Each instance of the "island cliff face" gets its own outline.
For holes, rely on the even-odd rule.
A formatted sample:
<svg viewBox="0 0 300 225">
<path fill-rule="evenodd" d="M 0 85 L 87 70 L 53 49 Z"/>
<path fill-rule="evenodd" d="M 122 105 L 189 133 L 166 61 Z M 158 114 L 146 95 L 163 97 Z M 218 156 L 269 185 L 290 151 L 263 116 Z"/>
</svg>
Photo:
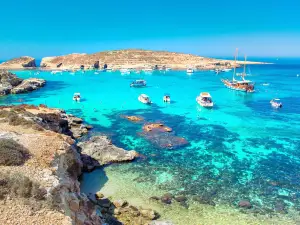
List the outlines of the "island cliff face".
<svg viewBox="0 0 300 225">
<path fill-rule="evenodd" d="M 36 63 L 34 58 L 27 56 L 23 56 L 21 57 L 12 59 L 7 61 L 0 64 L 0 68 L 9 69 L 19 69 L 30 68 L 34 68 L 36 67 Z"/>
<path fill-rule="evenodd" d="M 106 64 L 110 68 L 114 69 L 129 68 L 140 69 L 169 67 L 173 69 L 184 70 L 189 67 L 200 69 L 214 69 L 216 65 L 230 68 L 234 66 L 234 61 L 230 60 L 221 60 L 210 58 L 189 54 L 161 51 L 154 51 L 146 50 L 130 49 L 128 50 L 124 50 L 108 51 L 91 54 L 73 54 L 62 56 L 42 58 L 41 67 L 49 69 L 93 69 L 104 68 Z M 261 63 L 247 61 L 246 64 L 259 64 Z M 238 65 L 245 62 L 237 61 Z"/>
</svg>

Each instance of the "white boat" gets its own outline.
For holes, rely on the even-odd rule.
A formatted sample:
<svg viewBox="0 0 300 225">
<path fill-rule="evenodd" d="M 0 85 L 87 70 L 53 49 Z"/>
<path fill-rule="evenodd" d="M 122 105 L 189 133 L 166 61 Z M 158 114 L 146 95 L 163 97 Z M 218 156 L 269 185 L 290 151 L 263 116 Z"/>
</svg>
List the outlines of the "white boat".
<svg viewBox="0 0 300 225">
<path fill-rule="evenodd" d="M 276 98 L 274 100 L 273 98 L 270 102 L 272 107 L 277 108 L 282 108 L 282 102 L 281 104 L 280 99 Z"/>
<path fill-rule="evenodd" d="M 189 68 L 185 71 L 189 74 L 195 73 L 193 72 L 195 71 L 191 68 Z"/>
<path fill-rule="evenodd" d="M 151 104 L 152 103 L 149 97 L 150 96 L 148 96 L 145 94 L 141 94 L 138 98 L 139 101 L 145 104 Z"/>
<path fill-rule="evenodd" d="M 62 74 L 62 71 L 56 70 L 58 71 L 52 71 L 51 74 L 55 74 L 60 73 Z"/>
<path fill-rule="evenodd" d="M 137 80 L 133 81 L 130 85 L 130 87 L 145 87 L 146 85 L 146 81 L 144 80 Z"/>
<path fill-rule="evenodd" d="M 165 102 L 170 103 L 171 101 L 170 94 L 165 94 L 163 97 L 163 102 Z"/>
<path fill-rule="evenodd" d="M 233 69 L 228 68 L 226 69 L 221 70 L 224 72 L 228 72 L 232 70 Z"/>
<path fill-rule="evenodd" d="M 81 96 L 80 93 L 74 93 L 73 98 L 74 101 L 80 101 Z"/>
<path fill-rule="evenodd" d="M 214 103 L 213 103 L 211 95 L 207 92 L 202 92 L 196 99 L 197 103 L 202 106 L 205 107 L 210 108 L 214 106 Z"/>
<path fill-rule="evenodd" d="M 171 71 L 171 69 L 172 68 L 168 67 L 164 70 L 169 71 Z"/>
<path fill-rule="evenodd" d="M 126 75 L 130 74 L 130 70 L 128 69 L 120 69 L 120 71 L 122 75 Z"/>
<path fill-rule="evenodd" d="M 152 73 L 153 71 L 153 69 L 149 68 L 147 68 L 143 70 L 145 73 Z"/>
</svg>

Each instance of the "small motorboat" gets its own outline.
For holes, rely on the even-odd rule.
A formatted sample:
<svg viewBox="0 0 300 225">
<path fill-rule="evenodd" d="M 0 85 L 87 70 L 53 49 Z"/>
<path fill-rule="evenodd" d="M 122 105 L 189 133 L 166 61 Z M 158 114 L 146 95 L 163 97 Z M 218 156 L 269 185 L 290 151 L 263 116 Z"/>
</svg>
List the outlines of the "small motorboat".
<svg viewBox="0 0 300 225">
<path fill-rule="evenodd" d="M 194 71 L 192 68 L 189 68 L 186 70 L 187 74 L 191 74 L 195 72 Z"/>
<path fill-rule="evenodd" d="M 213 103 L 211 95 L 207 92 L 202 92 L 196 99 L 197 103 L 202 106 L 205 107 L 210 108 L 214 106 L 214 103 Z"/>
<path fill-rule="evenodd" d="M 153 70 L 152 68 L 146 68 L 142 71 L 144 71 L 144 73 L 150 74 L 154 71 Z"/>
<path fill-rule="evenodd" d="M 144 80 L 137 80 L 133 81 L 130 85 L 130 87 L 145 87 L 146 85 L 146 81 Z"/>
<path fill-rule="evenodd" d="M 170 103 L 171 102 L 170 95 L 171 94 L 165 94 L 163 97 L 163 102 Z"/>
<path fill-rule="evenodd" d="M 277 108 L 282 108 L 282 102 L 281 104 L 280 99 L 276 98 L 274 100 L 273 98 L 270 102 L 272 107 Z"/>
<path fill-rule="evenodd" d="M 57 71 L 52 71 L 51 74 L 53 74 L 53 75 L 58 73 L 62 74 L 62 71 L 56 70 Z"/>
<path fill-rule="evenodd" d="M 221 71 L 223 72 L 228 72 L 232 70 L 233 69 L 227 68 L 226 68 Z"/>
<path fill-rule="evenodd" d="M 139 101 L 145 104 L 151 104 L 152 103 L 149 97 L 150 96 L 148 96 L 145 94 L 141 94 L 138 98 Z"/>
<path fill-rule="evenodd" d="M 120 71 L 122 75 L 126 75 L 130 74 L 130 70 L 128 69 L 120 69 Z"/>
<path fill-rule="evenodd" d="M 79 102 L 81 97 L 80 93 L 74 93 L 73 98 L 73 100 L 78 102 L 78 100 Z"/>
</svg>

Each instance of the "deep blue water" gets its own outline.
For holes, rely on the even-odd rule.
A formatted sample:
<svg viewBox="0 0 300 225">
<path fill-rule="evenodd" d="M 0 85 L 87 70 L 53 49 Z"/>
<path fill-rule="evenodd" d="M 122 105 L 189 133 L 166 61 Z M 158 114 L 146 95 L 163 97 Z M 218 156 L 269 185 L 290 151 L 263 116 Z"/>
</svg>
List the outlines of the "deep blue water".
<svg viewBox="0 0 300 225">
<path fill-rule="evenodd" d="M 242 199 L 248 199 L 265 213 L 298 210 L 300 206 L 300 91 L 300 60 L 281 61 L 279 58 L 277 65 L 254 65 L 250 67 L 251 74 L 248 78 L 255 82 L 256 92 L 249 94 L 229 90 L 220 82 L 220 78 L 233 76 L 231 72 L 215 75 L 212 71 L 197 72 L 189 76 L 184 72 L 172 71 L 165 73 L 155 72 L 151 74 L 131 74 L 123 77 L 119 72 L 94 74 L 93 70 L 85 73 L 54 75 L 44 72 L 37 76 L 47 80 L 47 84 L 44 88 L 29 94 L 10 96 L 0 98 L 0 104 L 19 103 L 37 104 L 44 103 L 51 107 L 58 107 L 83 118 L 94 127 L 91 135 L 104 134 L 109 135 L 115 144 L 126 149 L 134 149 L 145 156 L 129 164 L 111 164 L 109 171 L 124 176 L 131 174 L 138 174 L 139 179 L 129 181 L 137 184 L 144 183 L 164 191 L 176 194 L 183 193 L 189 197 L 196 195 L 218 204 L 228 204 L 236 207 L 237 202 Z M 146 138 L 142 133 L 142 123 L 133 123 L 126 120 L 121 115 L 139 115 L 145 118 L 146 122 L 162 122 L 174 130 L 171 134 Z M 198 94 L 207 90 L 212 96 L 216 106 L 212 110 L 204 109 L 197 105 L 195 99 Z M 160 148 L 160 144 L 172 139 L 174 136 L 183 137 L 190 143 L 185 146 L 173 149 Z M 143 77 L 149 83 L 147 88 L 134 89 L 129 87 L 130 81 Z M 148 94 L 154 103 L 152 106 L 146 106 L 137 101 L 137 96 L 142 93 Z M 269 101 L 275 97 L 280 98 L 284 107 L 278 110 L 271 107 Z M 81 92 L 83 98 L 80 103 L 72 102 L 73 92 Z M 172 101 L 169 105 L 162 102 L 162 95 L 167 92 L 171 94 Z M 25 78 L 36 75 L 29 71 L 16 71 L 18 75 Z M 87 191 L 98 190 L 90 182 L 83 186 Z M 95 173 L 93 181 L 101 180 Z"/>
</svg>

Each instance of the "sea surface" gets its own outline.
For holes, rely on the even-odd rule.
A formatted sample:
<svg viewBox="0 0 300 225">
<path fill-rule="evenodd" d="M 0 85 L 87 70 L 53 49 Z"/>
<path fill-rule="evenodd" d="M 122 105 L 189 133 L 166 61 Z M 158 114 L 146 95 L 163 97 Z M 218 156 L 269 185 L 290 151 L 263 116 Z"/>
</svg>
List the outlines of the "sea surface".
<svg viewBox="0 0 300 225">
<path fill-rule="evenodd" d="M 82 118 L 89 124 L 95 126 L 90 135 L 106 134 L 111 138 L 114 144 L 128 150 L 134 149 L 143 156 L 131 163 L 113 164 L 83 175 L 82 182 L 82 192 L 93 193 L 100 190 L 113 199 L 123 198 L 136 205 L 155 208 L 161 215 L 161 219 L 172 221 L 176 224 L 299 224 L 300 198 L 300 60 L 287 60 L 279 59 L 274 65 L 254 65 L 248 68 L 249 79 L 255 82 L 256 93 L 242 93 L 225 88 L 219 79 L 232 77 L 232 71 L 217 75 L 210 71 L 200 71 L 190 75 L 183 71 L 159 72 L 123 75 L 119 72 L 101 72 L 97 74 L 93 71 L 70 73 L 66 72 L 54 75 L 44 71 L 35 76 L 34 71 L 13 71 L 22 78 L 35 77 L 47 79 L 46 87 L 28 94 L 12 95 L 0 98 L 0 104 L 45 104 L 50 107 L 57 107 Z M 172 133 L 148 136 L 142 132 L 142 125 L 148 122 L 161 122 L 173 129 Z M 152 196 L 160 196 L 166 193 L 185 196 L 189 199 L 184 205 L 174 202 L 170 205 L 164 205 L 148 199 Z M 214 109 L 206 109 L 199 106 L 195 100 L 199 92 L 210 92 L 215 104 Z M 187 140 L 189 144 L 172 148 L 162 147 L 174 138 L 181 137 Z M 146 88 L 129 88 L 130 81 L 144 78 L 148 84 Z M 153 102 L 151 106 L 140 103 L 137 99 L 141 93 L 148 94 Z M 138 115 L 144 118 L 144 122 L 134 123 L 124 119 L 124 115 Z M 280 98 L 284 108 L 274 110 L 269 103 L 272 98 Z M 237 204 L 242 200 L 248 200 L 252 205 L 252 209 L 240 209 Z M 82 99 L 79 103 L 72 100 L 73 92 L 81 92 Z M 165 93 L 169 93 L 172 100 L 170 104 L 163 103 L 162 98 Z"/>
</svg>

